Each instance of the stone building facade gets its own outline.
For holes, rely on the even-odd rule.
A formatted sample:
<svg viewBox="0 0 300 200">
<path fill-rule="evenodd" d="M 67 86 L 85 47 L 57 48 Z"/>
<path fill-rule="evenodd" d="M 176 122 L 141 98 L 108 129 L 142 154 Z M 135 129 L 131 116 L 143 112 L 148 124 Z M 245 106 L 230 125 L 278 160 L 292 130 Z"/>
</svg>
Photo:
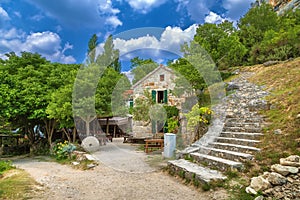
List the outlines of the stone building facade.
<svg viewBox="0 0 300 200">
<path fill-rule="evenodd" d="M 133 106 L 136 99 L 143 96 L 145 90 L 150 91 L 152 98 L 152 100 L 158 104 L 165 104 L 171 106 L 176 106 L 180 111 L 181 105 L 185 99 L 184 97 L 180 98 L 173 95 L 172 91 L 175 87 L 175 82 L 176 76 L 173 70 L 165 66 L 160 65 L 146 76 L 142 79 L 132 86 L 133 94 Z M 158 132 L 153 130 L 153 123 L 147 123 L 139 121 L 133 121 L 133 137 L 138 138 L 145 138 L 152 137 L 155 132 Z"/>
</svg>

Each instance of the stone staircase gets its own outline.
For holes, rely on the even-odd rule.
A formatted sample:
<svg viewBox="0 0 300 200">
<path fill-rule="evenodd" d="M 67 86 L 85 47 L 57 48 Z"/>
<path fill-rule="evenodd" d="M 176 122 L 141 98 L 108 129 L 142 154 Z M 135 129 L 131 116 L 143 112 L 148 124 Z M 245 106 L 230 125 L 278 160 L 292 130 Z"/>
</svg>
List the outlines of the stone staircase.
<svg viewBox="0 0 300 200">
<path fill-rule="evenodd" d="M 262 130 L 264 119 L 258 114 L 258 110 L 267 109 L 268 105 L 263 98 L 268 94 L 259 87 L 247 81 L 252 74 L 248 72 L 242 74 L 236 79 L 228 84 L 235 87 L 234 93 L 226 97 L 223 102 L 214 108 L 215 113 L 222 117 L 218 117 L 213 122 L 207 133 L 199 140 L 181 152 L 178 160 L 173 160 L 168 162 L 170 173 L 179 175 L 183 178 L 187 179 L 191 179 L 195 182 L 208 183 L 213 180 L 223 180 L 227 178 L 221 172 L 229 170 L 243 170 L 244 163 L 252 160 L 256 152 L 261 151 L 256 146 L 260 143 L 260 139 L 262 135 Z"/>
</svg>

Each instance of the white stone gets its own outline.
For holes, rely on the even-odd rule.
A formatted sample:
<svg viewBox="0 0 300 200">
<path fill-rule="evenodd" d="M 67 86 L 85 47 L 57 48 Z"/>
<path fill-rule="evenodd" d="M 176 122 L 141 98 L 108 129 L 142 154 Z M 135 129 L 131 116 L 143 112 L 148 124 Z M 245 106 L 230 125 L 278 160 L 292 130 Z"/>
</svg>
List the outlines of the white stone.
<svg viewBox="0 0 300 200">
<path fill-rule="evenodd" d="M 71 163 L 73 164 L 72 165 L 76 166 L 80 164 L 81 163 L 75 161 Z"/>
<path fill-rule="evenodd" d="M 289 166 L 285 166 L 278 164 L 273 165 L 271 166 L 271 170 L 276 172 L 284 176 L 288 175 L 290 173 L 294 174 L 298 173 L 299 169 L 296 167 Z"/>
<path fill-rule="evenodd" d="M 245 193 L 256 195 L 257 193 L 254 189 L 249 186 L 250 187 L 246 187 L 245 191 L 247 192 Z"/>
<path fill-rule="evenodd" d="M 282 185 L 286 183 L 287 181 L 287 179 L 285 177 L 278 173 L 274 172 L 265 172 L 263 176 L 265 179 L 273 185 Z"/>
<path fill-rule="evenodd" d="M 299 156 L 291 156 L 287 158 L 281 158 L 280 160 L 280 164 L 286 166 L 300 167 L 300 165 Z"/>
<path fill-rule="evenodd" d="M 85 156 L 87 160 L 92 161 L 96 161 L 96 157 L 95 159 L 92 155 L 88 154 L 83 155 Z"/>
<path fill-rule="evenodd" d="M 263 200 L 265 198 L 263 196 L 259 196 L 254 199 L 255 200 Z"/>
<path fill-rule="evenodd" d="M 263 191 L 271 187 L 271 184 L 265 179 L 261 176 L 257 176 L 259 177 L 255 177 L 251 178 L 251 180 L 250 187 L 254 189 L 256 191 Z"/>
<path fill-rule="evenodd" d="M 274 129 L 274 134 L 277 135 L 282 134 L 282 131 L 280 129 L 276 129 L 275 131 Z"/>
</svg>

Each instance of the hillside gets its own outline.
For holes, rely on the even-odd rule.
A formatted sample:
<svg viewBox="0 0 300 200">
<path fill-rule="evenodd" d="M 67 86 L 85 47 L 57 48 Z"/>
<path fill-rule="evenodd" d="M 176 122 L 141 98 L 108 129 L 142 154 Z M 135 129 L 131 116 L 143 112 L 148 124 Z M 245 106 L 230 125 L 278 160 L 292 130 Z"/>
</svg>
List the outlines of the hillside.
<svg viewBox="0 0 300 200">
<path fill-rule="evenodd" d="M 279 158 L 292 154 L 296 154 L 300 155 L 300 58 L 290 61 L 271 66 L 258 65 L 245 68 L 245 70 L 249 70 L 255 72 L 255 76 L 251 77 L 251 81 L 259 85 L 263 85 L 270 94 L 267 99 L 270 104 L 270 109 L 261 112 L 266 117 L 267 124 L 264 130 L 264 136 L 260 148 L 262 149 L 261 153 L 256 155 L 256 159 L 262 170 L 267 169 L 270 164 L 278 163 Z"/>
</svg>

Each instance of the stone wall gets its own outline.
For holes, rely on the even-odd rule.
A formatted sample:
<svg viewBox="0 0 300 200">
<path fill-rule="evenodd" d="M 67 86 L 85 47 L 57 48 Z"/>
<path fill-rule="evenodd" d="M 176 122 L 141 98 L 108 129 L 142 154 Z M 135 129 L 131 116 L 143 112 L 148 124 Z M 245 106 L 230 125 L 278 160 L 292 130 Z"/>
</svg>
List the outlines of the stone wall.
<svg viewBox="0 0 300 200">
<path fill-rule="evenodd" d="M 162 66 L 160 66 L 152 72 L 146 77 L 137 83 L 133 86 L 133 99 L 143 96 L 144 92 L 144 90 L 148 90 L 151 93 L 152 90 L 159 91 L 163 91 L 167 90 L 168 98 L 168 105 L 173 106 L 175 106 L 180 109 L 181 107 L 181 103 L 184 102 L 184 98 L 179 98 L 174 96 L 170 91 L 172 91 L 175 87 L 175 82 L 176 77 L 172 70 L 166 67 Z M 164 79 L 162 82 L 160 79 L 160 75 L 164 75 Z"/>
<path fill-rule="evenodd" d="M 271 200 L 275 198 L 278 200 L 285 200 L 300 199 L 300 156 L 296 155 L 293 155 L 286 158 L 280 158 L 280 164 L 276 164 L 271 166 L 271 172 L 264 172 L 264 174 L 260 176 L 251 178 L 250 186 L 246 188 L 246 192 L 255 195 L 260 191 L 264 195 L 256 198 Z"/>
</svg>

